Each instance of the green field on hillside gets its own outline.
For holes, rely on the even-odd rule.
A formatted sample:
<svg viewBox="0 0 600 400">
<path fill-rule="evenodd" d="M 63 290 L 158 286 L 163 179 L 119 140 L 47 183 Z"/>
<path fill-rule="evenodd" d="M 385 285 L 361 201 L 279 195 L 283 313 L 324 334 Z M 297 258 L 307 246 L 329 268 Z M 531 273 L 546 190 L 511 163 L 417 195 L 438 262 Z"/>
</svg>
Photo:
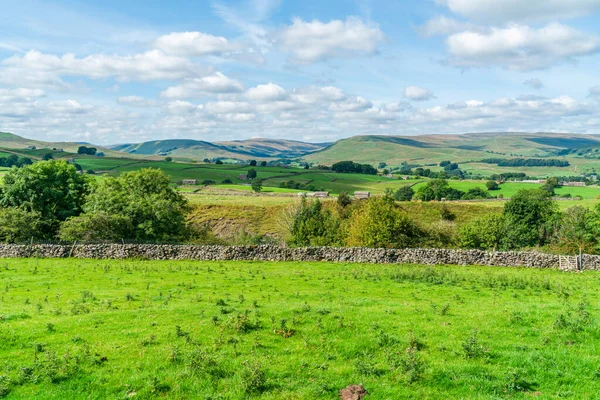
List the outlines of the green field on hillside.
<svg viewBox="0 0 600 400">
<path fill-rule="evenodd" d="M 599 338 L 600 273 L 568 274 L 556 271 L 513 268 L 311 263 L 61 260 L 0 260 L 0 276 L 3 282 L 0 325 L 0 393 L 8 399 L 196 398 L 201 399 L 334 399 L 339 389 L 351 384 L 363 384 L 373 399 L 591 398 L 600 391 L 598 342 Z"/>
</svg>

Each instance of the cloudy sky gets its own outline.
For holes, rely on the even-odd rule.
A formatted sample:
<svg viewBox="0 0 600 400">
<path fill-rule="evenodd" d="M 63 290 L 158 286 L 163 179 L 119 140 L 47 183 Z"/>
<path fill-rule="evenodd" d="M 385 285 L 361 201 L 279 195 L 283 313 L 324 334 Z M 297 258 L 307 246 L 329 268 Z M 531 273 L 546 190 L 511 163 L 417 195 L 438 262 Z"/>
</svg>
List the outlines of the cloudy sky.
<svg viewBox="0 0 600 400">
<path fill-rule="evenodd" d="M 143 0 L 29 1 L 0 0 L 0 130 L 38 139 L 80 141 L 107 144 L 174 138 L 189 138 L 213 141 L 256 137 L 283 138 L 322 142 L 360 134 L 410 135 L 428 133 L 456 133 L 494 131 L 549 131 L 600 133 L 600 0 L 227 0 L 173 1 Z"/>
</svg>

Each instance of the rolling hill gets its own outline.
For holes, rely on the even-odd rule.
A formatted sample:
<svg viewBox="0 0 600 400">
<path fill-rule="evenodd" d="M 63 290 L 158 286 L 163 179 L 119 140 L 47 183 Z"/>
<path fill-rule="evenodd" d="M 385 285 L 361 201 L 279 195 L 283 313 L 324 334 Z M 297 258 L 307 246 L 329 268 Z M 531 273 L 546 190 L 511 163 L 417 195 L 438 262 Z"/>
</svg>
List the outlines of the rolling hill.
<svg viewBox="0 0 600 400">
<path fill-rule="evenodd" d="M 324 148 L 329 144 L 315 144 L 289 140 L 257 139 L 210 143 L 205 141 L 182 139 L 170 139 L 145 142 L 134 144 L 126 144 L 111 146 L 112 149 L 132 154 L 168 156 L 200 160 L 207 158 L 235 158 L 239 159 L 262 158 L 296 158 Z"/>
</svg>

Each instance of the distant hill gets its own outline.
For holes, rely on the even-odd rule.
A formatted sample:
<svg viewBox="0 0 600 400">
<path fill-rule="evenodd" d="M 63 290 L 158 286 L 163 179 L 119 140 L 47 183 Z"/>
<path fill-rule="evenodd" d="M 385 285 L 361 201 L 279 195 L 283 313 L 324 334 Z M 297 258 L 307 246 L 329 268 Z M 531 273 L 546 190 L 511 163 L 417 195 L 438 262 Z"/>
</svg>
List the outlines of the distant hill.
<svg viewBox="0 0 600 400">
<path fill-rule="evenodd" d="M 586 153 L 595 153 L 600 147 L 600 136 L 576 134 L 552 133 L 473 133 L 458 135 L 385 136 L 357 136 L 340 140 L 322 150 L 309 154 L 304 158 L 308 161 L 329 164 L 339 161 L 346 160 L 367 163 L 385 162 L 391 165 L 398 165 L 403 162 L 411 164 L 438 163 L 443 160 L 462 161 L 473 161 L 488 157 L 554 157 L 577 154 L 582 151 Z"/>
<path fill-rule="evenodd" d="M 196 159 L 223 157 L 243 159 L 256 158 L 292 158 L 301 157 L 315 151 L 325 148 L 328 144 L 315 144 L 289 140 L 261 139 L 255 139 L 212 143 L 204 141 L 183 139 L 170 139 L 145 142 L 134 144 L 126 144 L 111 146 L 112 149 L 132 154 L 169 156 Z"/>
</svg>

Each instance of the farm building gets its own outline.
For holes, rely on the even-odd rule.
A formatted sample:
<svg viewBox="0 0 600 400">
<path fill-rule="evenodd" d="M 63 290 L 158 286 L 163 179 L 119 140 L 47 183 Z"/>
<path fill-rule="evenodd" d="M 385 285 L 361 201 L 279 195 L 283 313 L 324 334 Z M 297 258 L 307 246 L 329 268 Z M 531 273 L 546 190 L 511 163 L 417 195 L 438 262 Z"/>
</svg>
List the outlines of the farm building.
<svg viewBox="0 0 600 400">
<path fill-rule="evenodd" d="M 319 191 L 314 193 L 314 196 L 318 198 L 325 198 L 329 197 L 329 192 Z"/>
<path fill-rule="evenodd" d="M 246 174 L 240 174 L 239 177 L 240 180 L 248 180 L 248 175 Z"/>
<path fill-rule="evenodd" d="M 560 186 L 575 187 L 585 187 L 585 182 L 561 182 Z"/>
<path fill-rule="evenodd" d="M 36 146 L 29 145 L 31 146 L 27 146 L 27 149 L 34 150 L 36 150 Z"/>
<path fill-rule="evenodd" d="M 354 198 L 358 200 L 366 199 L 370 198 L 370 192 L 366 191 L 356 191 L 354 194 Z"/>
<path fill-rule="evenodd" d="M 197 179 L 184 179 L 183 181 L 183 185 L 197 185 Z"/>
</svg>

